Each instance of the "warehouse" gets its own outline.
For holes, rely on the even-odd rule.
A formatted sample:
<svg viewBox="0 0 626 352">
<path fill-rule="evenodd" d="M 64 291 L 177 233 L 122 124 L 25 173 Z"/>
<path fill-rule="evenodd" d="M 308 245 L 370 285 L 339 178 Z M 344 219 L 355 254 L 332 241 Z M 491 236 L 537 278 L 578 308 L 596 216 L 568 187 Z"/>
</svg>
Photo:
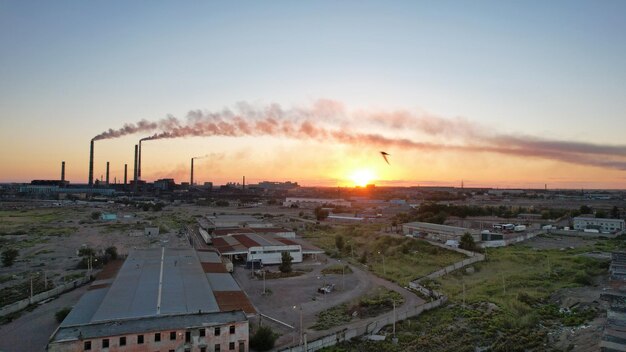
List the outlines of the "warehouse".
<svg viewBox="0 0 626 352">
<path fill-rule="evenodd" d="M 470 233 L 476 242 L 481 240 L 480 234 L 476 231 L 471 229 L 460 227 L 451 226 L 436 224 L 421 222 L 410 222 L 402 225 L 403 233 L 414 237 L 419 237 L 441 242 L 445 242 L 449 240 L 456 241 L 458 242 L 465 233 Z"/>
<path fill-rule="evenodd" d="M 145 350 L 150 351 L 191 351 L 200 352 L 233 350 L 241 352 L 248 351 L 248 327 L 247 314 L 254 314 L 254 309 L 230 274 L 214 271 L 224 271 L 218 266 L 222 264 L 216 253 L 197 253 L 192 249 L 155 248 L 132 250 L 115 277 L 98 278 L 83 296 L 50 339 L 47 351 L 96 351 L 100 350 L 129 351 Z"/>
<path fill-rule="evenodd" d="M 212 216 L 207 216 L 206 230 L 210 230 L 224 228 L 249 227 L 273 227 L 273 225 L 269 223 L 264 222 L 264 220 L 255 218 L 255 217 L 248 215 L 216 215 Z"/>
<path fill-rule="evenodd" d="M 574 228 L 575 230 L 582 231 L 589 229 L 599 230 L 600 232 L 607 233 L 613 233 L 625 230 L 625 221 L 621 219 L 595 218 L 589 217 L 575 217 L 573 220 Z"/>
<path fill-rule="evenodd" d="M 294 239 L 285 238 L 272 235 L 248 234 L 238 234 L 218 237 L 213 237 L 213 245 L 221 255 L 230 257 L 239 256 L 243 257 L 247 261 L 259 261 L 265 265 L 272 264 L 280 264 L 282 259 L 282 253 L 286 252 L 290 254 L 293 259 L 293 263 L 298 263 L 302 262 L 305 256 L 315 256 L 324 252 L 323 251 Z"/>
</svg>

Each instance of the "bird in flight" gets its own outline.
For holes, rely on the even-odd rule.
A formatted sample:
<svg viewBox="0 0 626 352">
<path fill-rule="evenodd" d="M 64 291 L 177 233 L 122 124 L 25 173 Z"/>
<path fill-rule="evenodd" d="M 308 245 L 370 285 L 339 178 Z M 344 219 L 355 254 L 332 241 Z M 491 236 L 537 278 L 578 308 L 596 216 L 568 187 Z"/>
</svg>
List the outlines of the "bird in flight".
<svg viewBox="0 0 626 352">
<path fill-rule="evenodd" d="M 388 156 L 389 156 L 391 155 L 383 151 L 380 151 L 380 153 L 384 159 L 387 163 L 388 164 L 390 165 L 389 161 L 387 157 Z"/>
</svg>

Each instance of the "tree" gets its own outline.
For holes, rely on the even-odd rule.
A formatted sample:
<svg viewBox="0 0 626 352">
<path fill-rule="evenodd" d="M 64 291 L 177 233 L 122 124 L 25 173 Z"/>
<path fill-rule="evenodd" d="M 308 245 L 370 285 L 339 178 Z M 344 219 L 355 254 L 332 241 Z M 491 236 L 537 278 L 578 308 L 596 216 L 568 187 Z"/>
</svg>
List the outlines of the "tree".
<svg viewBox="0 0 626 352">
<path fill-rule="evenodd" d="M 329 216 L 329 214 L 328 210 L 324 209 L 320 206 L 314 209 L 314 213 L 318 221 L 321 221 L 325 219 Z"/>
<path fill-rule="evenodd" d="M 580 208 L 580 213 L 583 214 L 591 214 L 593 212 L 591 208 L 590 207 L 586 205 L 582 205 Z"/>
<path fill-rule="evenodd" d="M 473 238 L 471 234 L 469 233 L 465 233 L 461 238 L 459 246 L 462 250 L 463 249 L 471 251 L 475 251 L 477 248 Z"/>
<path fill-rule="evenodd" d="M 16 249 L 8 249 L 4 251 L 3 251 L 1 256 L 2 258 L 2 262 L 5 267 L 9 267 L 13 265 L 15 261 L 19 254 L 19 251 Z"/>
<path fill-rule="evenodd" d="M 607 216 L 606 212 L 602 210 L 597 210 L 599 211 L 596 211 L 595 217 L 598 218 L 607 218 Z"/>
<path fill-rule="evenodd" d="M 73 309 L 69 307 L 65 307 L 55 313 L 55 316 L 58 323 L 61 323 L 70 312 Z"/>
<path fill-rule="evenodd" d="M 228 201 L 223 200 L 219 200 L 215 202 L 215 205 L 219 207 L 228 207 L 230 205 Z"/>
<path fill-rule="evenodd" d="M 336 235 L 335 238 L 335 243 L 336 247 L 340 252 L 343 250 L 344 246 L 344 240 L 342 236 L 340 235 Z"/>
<path fill-rule="evenodd" d="M 281 257 L 281 263 L 279 267 L 279 270 L 284 273 L 288 273 L 292 271 L 292 267 L 291 266 L 293 258 L 291 256 L 288 252 L 282 252 Z"/>
<path fill-rule="evenodd" d="M 271 328 L 265 326 L 261 326 L 251 338 L 250 341 L 250 348 L 259 351 L 266 351 L 270 350 L 274 347 L 275 339 L 276 341 L 276 336 Z"/>
<path fill-rule="evenodd" d="M 611 211 L 611 217 L 615 219 L 619 219 L 620 217 L 620 212 L 618 207 L 616 206 L 614 206 Z"/>
<path fill-rule="evenodd" d="M 106 256 L 110 258 L 112 260 L 114 260 L 118 258 L 117 248 L 115 246 L 111 246 L 111 247 L 106 248 L 105 252 Z"/>
<path fill-rule="evenodd" d="M 91 218 L 94 220 L 98 220 L 100 218 L 101 214 L 101 212 L 95 211 L 91 213 Z"/>
</svg>

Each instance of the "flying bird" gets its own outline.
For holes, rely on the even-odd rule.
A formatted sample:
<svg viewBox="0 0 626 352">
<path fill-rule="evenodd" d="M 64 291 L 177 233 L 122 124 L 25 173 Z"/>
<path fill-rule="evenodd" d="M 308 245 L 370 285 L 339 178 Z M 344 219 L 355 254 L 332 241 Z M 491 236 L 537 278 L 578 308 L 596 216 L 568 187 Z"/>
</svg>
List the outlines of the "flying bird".
<svg viewBox="0 0 626 352">
<path fill-rule="evenodd" d="M 380 153 L 384 159 L 387 163 L 387 164 L 391 165 L 390 164 L 388 160 L 387 156 L 389 156 L 391 155 L 383 151 L 380 151 Z"/>
</svg>

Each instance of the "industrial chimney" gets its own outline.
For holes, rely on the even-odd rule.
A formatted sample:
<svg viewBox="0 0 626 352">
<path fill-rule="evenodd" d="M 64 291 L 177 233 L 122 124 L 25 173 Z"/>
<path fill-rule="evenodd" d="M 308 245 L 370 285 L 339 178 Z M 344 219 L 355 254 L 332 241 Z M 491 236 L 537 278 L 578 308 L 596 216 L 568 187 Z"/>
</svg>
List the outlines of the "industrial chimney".
<svg viewBox="0 0 626 352">
<path fill-rule="evenodd" d="M 138 145 L 135 145 L 134 164 L 134 190 L 136 193 L 137 189 L 138 168 Z"/>
<path fill-rule="evenodd" d="M 245 190 L 245 176 L 243 176 L 243 180 L 242 189 Z"/>
<path fill-rule="evenodd" d="M 127 183 L 127 164 L 124 164 L 124 185 L 128 184 Z"/>
<path fill-rule="evenodd" d="M 94 152 L 94 140 L 91 140 L 90 145 L 90 150 L 89 169 L 88 184 L 91 188 L 93 185 L 93 172 Z"/>
<path fill-rule="evenodd" d="M 109 185 L 109 163 L 107 160 L 106 167 L 106 185 Z"/>
<path fill-rule="evenodd" d="M 61 182 L 64 182 L 65 180 L 65 161 L 62 161 L 61 179 Z"/>
<path fill-rule="evenodd" d="M 138 144 L 138 149 L 137 168 L 137 178 L 140 179 L 141 179 L 141 148 L 142 140 L 140 140 Z"/>
<path fill-rule="evenodd" d="M 190 186 L 193 186 L 194 180 L 194 159 L 192 156 L 191 161 L 191 171 L 190 182 Z"/>
</svg>

